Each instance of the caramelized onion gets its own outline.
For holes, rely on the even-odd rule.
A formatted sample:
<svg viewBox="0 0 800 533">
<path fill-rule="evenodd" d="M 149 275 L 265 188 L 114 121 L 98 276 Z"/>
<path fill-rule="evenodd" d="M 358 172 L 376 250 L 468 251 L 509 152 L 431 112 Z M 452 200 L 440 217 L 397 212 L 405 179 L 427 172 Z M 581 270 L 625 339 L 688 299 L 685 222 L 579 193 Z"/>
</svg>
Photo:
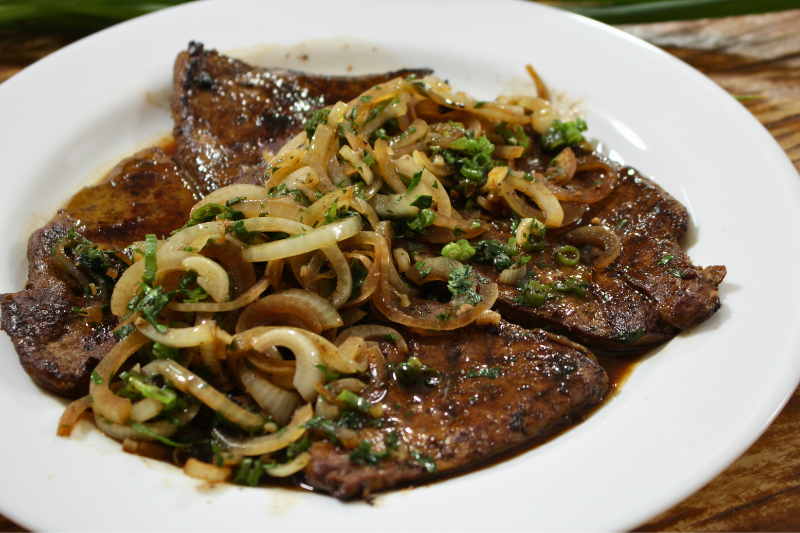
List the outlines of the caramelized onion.
<svg viewBox="0 0 800 533">
<path fill-rule="evenodd" d="M 599 256 L 595 258 L 592 264 L 594 268 L 601 270 L 605 268 L 617 259 L 621 251 L 621 244 L 618 236 L 611 230 L 603 226 L 584 226 L 576 229 L 566 234 L 566 239 L 575 244 L 588 244 L 600 247 L 603 250 Z"/>
<path fill-rule="evenodd" d="M 395 329 L 387 326 L 377 325 L 362 325 L 352 327 L 345 330 L 337 337 L 334 343 L 339 345 L 352 336 L 360 337 L 369 340 L 388 340 L 388 336 L 395 336 L 393 342 L 401 354 L 408 353 L 408 347 L 406 342 L 400 333 Z"/>
<path fill-rule="evenodd" d="M 265 467 L 265 472 L 272 477 L 287 477 L 299 472 L 305 468 L 311 460 L 311 455 L 307 452 L 303 452 L 290 461 L 276 466 L 269 466 Z"/>
<path fill-rule="evenodd" d="M 69 404 L 59 420 L 59 424 L 57 432 L 58 436 L 66 437 L 70 436 L 71 432 L 78 421 L 88 409 L 92 407 L 92 397 L 88 395 L 73 401 Z"/>
<path fill-rule="evenodd" d="M 263 410 L 272 416 L 275 421 L 284 426 L 290 419 L 292 415 L 302 402 L 302 400 L 298 394 L 281 388 L 273 384 L 268 380 L 260 376 L 255 372 L 246 368 L 241 370 L 240 376 L 247 392 Z"/>
<path fill-rule="evenodd" d="M 283 239 L 265 244 L 254 245 L 244 250 L 243 255 L 245 260 L 253 262 L 267 261 L 285 258 L 320 249 L 335 244 L 356 234 L 362 229 L 361 217 L 350 217 L 342 221 L 330 224 L 317 229 L 313 229 L 306 225 L 282 219 L 266 218 L 258 218 L 246 219 L 243 224 L 248 231 L 285 232 L 299 237 Z"/>
<path fill-rule="evenodd" d="M 141 369 L 142 373 L 147 376 L 159 373 L 181 392 L 191 394 L 213 410 L 218 412 L 231 422 L 248 431 L 259 430 L 264 424 L 263 418 L 241 407 L 230 400 L 197 375 L 176 362 L 165 359 L 153 361 Z"/>
<path fill-rule="evenodd" d="M 109 387 L 111 379 L 130 356 L 138 350 L 151 342 L 148 338 L 140 333 L 134 331 L 112 348 L 103 358 L 94 370 L 95 378 L 90 381 L 89 394 L 93 400 L 92 411 L 114 423 L 123 424 L 129 419 L 132 405 L 130 399 L 119 396 L 113 393 Z"/>
<path fill-rule="evenodd" d="M 262 186 L 251 184 L 245 184 L 241 183 L 222 187 L 210 193 L 192 207 L 191 214 L 201 207 L 210 203 L 214 203 L 224 205 L 230 200 L 237 198 L 252 200 L 261 200 L 267 198 L 268 190 Z"/>
<path fill-rule="evenodd" d="M 282 449 L 301 438 L 305 432 L 304 424 L 310 420 L 313 415 L 313 410 L 310 404 L 306 404 L 295 411 L 290 423 L 281 431 L 274 434 L 249 438 L 239 438 L 226 435 L 217 428 L 213 429 L 212 433 L 217 437 L 222 445 L 229 451 L 246 456 L 256 456 L 274 452 Z"/>
<path fill-rule="evenodd" d="M 229 480 L 232 476 L 232 472 L 230 468 L 226 466 L 221 467 L 200 461 L 191 456 L 184 465 L 184 473 L 189 476 L 198 479 L 211 483 L 223 482 Z"/>
<path fill-rule="evenodd" d="M 563 188 L 544 180 L 544 184 L 553 194 L 557 198 L 561 201 L 583 203 L 593 203 L 604 199 L 614 188 L 618 179 L 618 172 L 614 167 L 604 162 L 596 160 L 586 160 L 585 158 L 578 162 L 576 172 L 599 171 L 603 172 L 605 176 L 599 184 L 583 189 L 572 190 Z"/>
<path fill-rule="evenodd" d="M 500 191 L 512 209 L 519 215 L 526 218 L 536 218 L 537 213 L 514 195 L 512 189 L 522 192 L 534 200 L 544 213 L 544 222 L 549 227 L 559 227 L 563 220 L 563 210 L 557 198 L 543 183 L 547 180 L 539 174 L 533 174 L 533 179 L 529 181 L 512 174 L 504 179 L 500 185 Z"/>
</svg>

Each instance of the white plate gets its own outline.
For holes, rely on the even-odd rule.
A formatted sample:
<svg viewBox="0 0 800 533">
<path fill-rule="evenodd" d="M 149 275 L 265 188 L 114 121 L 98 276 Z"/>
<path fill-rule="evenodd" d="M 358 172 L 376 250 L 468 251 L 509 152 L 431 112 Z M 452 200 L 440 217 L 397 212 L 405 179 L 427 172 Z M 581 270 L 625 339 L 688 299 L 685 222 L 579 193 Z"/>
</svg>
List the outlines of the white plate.
<svg viewBox="0 0 800 533">
<path fill-rule="evenodd" d="M 796 267 L 800 248 L 800 180 L 782 150 L 747 111 L 708 79 L 665 53 L 606 26 L 527 2 L 470 0 L 391 2 L 302 0 L 289 3 L 239 0 L 194 3 L 134 20 L 82 40 L 42 60 L 0 86 L 0 174 L 4 183 L 0 207 L 0 291 L 18 291 L 26 279 L 25 249 L 28 232 L 45 222 L 98 166 L 172 126 L 168 111 L 154 104 L 169 92 L 173 59 L 193 38 L 224 51 L 268 43 L 291 47 L 277 55 L 293 66 L 357 71 L 425 66 L 481 99 L 492 99 L 512 78 L 524 78 L 523 64 L 533 63 L 548 83 L 586 101 L 591 134 L 657 181 L 689 208 L 694 220 L 690 253 L 698 265 L 725 264 L 730 272 L 721 289 L 723 309 L 703 325 L 675 339 L 639 366 L 621 393 L 585 423 L 533 451 L 490 468 L 438 484 L 381 495 L 375 505 L 345 504 L 318 494 L 226 486 L 208 489 L 170 466 L 128 455 L 92 430 L 82 430 L 71 440 L 54 437 L 63 402 L 37 389 L 20 368 L 8 338 L 0 337 L 0 512 L 33 529 L 128 530 L 366 530 L 471 529 L 606 530 L 632 528 L 694 492 L 742 453 L 771 422 L 797 384 L 800 374 L 797 324 L 800 287 L 781 272 Z"/>
</svg>

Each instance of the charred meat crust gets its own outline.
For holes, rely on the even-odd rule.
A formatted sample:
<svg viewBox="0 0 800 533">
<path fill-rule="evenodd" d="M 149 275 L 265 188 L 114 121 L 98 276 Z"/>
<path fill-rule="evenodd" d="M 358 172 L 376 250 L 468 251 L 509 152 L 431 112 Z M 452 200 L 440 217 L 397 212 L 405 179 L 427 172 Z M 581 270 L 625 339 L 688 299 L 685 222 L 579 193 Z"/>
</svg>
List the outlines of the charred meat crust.
<svg viewBox="0 0 800 533">
<path fill-rule="evenodd" d="M 183 224 L 187 212 L 196 201 L 196 196 L 175 165 L 160 149 L 146 149 L 119 163 L 100 184 L 81 190 L 45 227 L 31 234 L 28 245 L 29 280 L 24 291 L 0 296 L 0 325 L 11 337 L 23 367 L 35 382 L 47 390 L 66 397 L 78 397 L 87 393 L 91 370 L 118 340 L 110 333 L 119 321 L 109 313 L 105 313 L 101 323 L 95 327 L 74 311 L 72 307 L 83 307 L 85 303 L 82 289 L 76 280 L 64 273 L 51 258 L 50 251 L 71 227 L 90 240 L 121 248 L 143 238 L 146 233 L 166 234 Z"/>
<path fill-rule="evenodd" d="M 429 70 L 404 70 L 360 77 L 315 76 L 282 69 L 261 69 L 204 49 L 202 44 L 191 43 L 188 50 L 179 55 L 175 64 L 172 109 L 178 156 L 183 166 L 196 180 L 203 194 L 233 183 L 261 183 L 267 165 L 262 154 L 266 150 L 275 153 L 287 141 L 303 130 L 303 125 L 310 112 L 340 101 L 349 101 L 373 86 L 398 77 L 430 74 Z"/>
<path fill-rule="evenodd" d="M 385 429 L 366 428 L 359 431 L 359 439 L 373 442 L 376 449 L 380 448 L 388 432 L 397 431 L 405 439 L 398 452 L 404 458 L 381 462 L 376 465 L 359 465 L 349 460 L 349 451 L 336 449 L 328 443 L 318 442 L 311 447 L 312 460 L 305 472 L 307 484 L 343 499 L 361 497 L 398 484 L 406 484 L 429 475 L 421 463 L 408 455 L 409 451 L 422 453 L 434 461 L 439 473 L 448 473 L 481 462 L 497 453 L 540 435 L 575 409 L 598 402 L 607 390 L 607 375 L 588 350 L 562 337 L 539 330 L 530 331 L 503 321 L 499 326 L 469 326 L 452 334 L 422 335 L 405 330 L 400 330 L 409 343 L 410 353 L 441 373 L 441 381 L 437 388 L 407 387 L 391 381 L 382 403 L 387 406 L 386 417 L 395 424 Z M 384 346 L 389 363 L 403 361 L 406 357 Z"/>
<path fill-rule="evenodd" d="M 703 322 L 720 307 L 717 288 L 725 274 L 725 267 L 715 266 L 704 269 L 694 266 L 677 241 L 687 231 L 689 219 L 685 208 L 655 183 L 630 169 L 623 169 L 618 185 L 605 200 L 592 207 L 582 220 L 606 226 L 616 233 L 622 244 L 621 256 L 604 270 L 577 268 L 578 276 L 589 283 L 585 296 L 566 294 L 539 307 L 526 306 L 517 287 L 500 285 L 500 297 L 494 307 L 506 320 L 528 327 L 547 327 L 558 333 L 566 334 L 592 348 L 607 352 L 623 352 L 639 350 L 669 340 L 681 330 Z M 564 236 L 568 229 L 548 233 L 548 249 L 540 254 L 534 254 L 528 268 L 543 280 L 562 279 L 574 270 L 559 264 L 554 251 L 568 243 Z M 507 239 L 511 234 L 507 223 L 499 223 L 482 238 Z M 600 250 L 588 245 L 580 248 L 585 263 L 590 263 Z M 475 265 L 486 277 L 497 278 L 496 270 L 485 265 Z"/>
</svg>

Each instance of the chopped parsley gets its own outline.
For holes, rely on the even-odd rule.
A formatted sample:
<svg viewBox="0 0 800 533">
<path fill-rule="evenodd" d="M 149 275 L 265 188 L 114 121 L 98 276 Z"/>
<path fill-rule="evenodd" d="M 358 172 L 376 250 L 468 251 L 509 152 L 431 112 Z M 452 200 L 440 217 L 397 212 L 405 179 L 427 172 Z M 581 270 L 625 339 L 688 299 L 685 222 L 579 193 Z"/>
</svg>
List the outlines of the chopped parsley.
<svg viewBox="0 0 800 533">
<path fill-rule="evenodd" d="M 453 266 L 449 273 L 448 288 L 454 298 L 458 298 L 461 303 L 467 303 L 471 305 L 475 305 L 484 299 L 474 291 L 474 287 L 473 270 L 471 266 L 467 265 L 461 266 Z"/>
<path fill-rule="evenodd" d="M 485 367 L 481 368 L 473 367 L 469 369 L 466 375 L 470 378 L 482 378 L 497 379 L 500 375 L 502 367 L 498 366 L 492 367 Z"/>
<path fill-rule="evenodd" d="M 318 125 L 322 123 L 326 123 L 330 112 L 330 110 L 320 109 L 315 111 L 309 119 L 305 121 L 304 125 L 304 129 L 309 140 L 312 138 L 315 132 Z"/>
<path fill-rule="evenodd" d="M 392 431 L 386 435 L 385 443 L 386 449 L 381 452 L 374 452 L 372 449 L 372 443 L 366 440 L 359 443 L 358 447 L 349 453 L 349 460 L 356 464 L 364 466 L 377 466 L 380 462 L 390 458 L 393 451 L 399 448 L 398 442 L 400 438 L 398 431 Z"/>
</svg>

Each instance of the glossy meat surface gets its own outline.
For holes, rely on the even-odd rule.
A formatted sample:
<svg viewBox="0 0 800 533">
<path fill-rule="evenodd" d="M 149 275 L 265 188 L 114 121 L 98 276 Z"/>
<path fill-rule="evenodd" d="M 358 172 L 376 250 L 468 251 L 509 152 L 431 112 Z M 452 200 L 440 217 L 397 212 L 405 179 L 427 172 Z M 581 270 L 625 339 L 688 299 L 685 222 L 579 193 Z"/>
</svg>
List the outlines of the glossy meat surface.
<svg viewBox="0 0 800 533">
<path fill-rule="evenodd" d="M 366 428 L 359 431 L 358 439 L 372 442 L 375 450 L 385 449 L 387 434 L 397 431 L 403 438 L 395 458 L 372 465 L 359 465 L 350 460 L 350 451 L 336 449 L 328 442 L 317 442 L 311 447 L 312 461 L 306 469 L 307 484 L 345 499 L 363 496 L 399 484 L 408 483 L 429 475 L 420 459 L 414 459 L 414 453 L 431 458 L 440 474 L 474 465 L 496 454 L 541 435 L 576 409 L 598 402 L 607 389 L 607 375 L 588 350 L 562 337 L 539 330 L 527 330 L 503 321 L 499 326 L 470 326 L 451 333 L 424 335 L 401 330 L 409 344 L 410 354 L 440 372 L 441 382 L 436 388 L 419 385 L 406 387 L 391 379 L 383 401 L 391 426 L 382 429 Z M 406 359 L 389 348 L 387 361 L 397 363 Z"/>
<path fill-rule="evenodd" d="M 580 247 L 584 261 L 573 267 L 562 265 L 555 253 L 561 246 L 570 244 L 564 236 L 566 231 L 551 231 L 547 238 L 548 246 L 543 253 L 533 253 L 528 269 L 542 283 L 561 282 L 570 278 L 586 282 L 585 296 L 567 292 L 537 308 L 525 305 L 520 291 L 516 286 L 500 285 L 501 295 L 494 307 L 508 320 L 526 327 L 548 327 L 594 349 L 621 351 L 640 349 L 669 340 L 681 330 L 702 323 L 720 307 L 717 289 L 725 274 L 725 267 L 716 266 L 705 269 L 694 266 L 676 240 L 687 231 L 689 219 L 686 209 L 659 186 L 631 169 L 624 169 L 616 188 L 606 199 L 593 205 L 583 219 L 612 229 L 619 237 L 622 247 L 620 257 L 605 269 L 593 269 L 589 265 L 599 252 L 598 248 L 588 245 Z M 507 240 L 511 235 L 508 223 L 501 222 L 481 238 Z M 487 265 L 475 265 L 486 277 L 497 278 L 497 270 Z"/>
<path fill-rule="evenodd" d="M 196 200 L 192 187 L 187 184 L 175 165 L 160 149 L 146 149 L 119 163 L 100 184 L 81 190 L 45 227 L 31 234 L 28 246 L 29 280 L 24 291 L 0 296 L 1 328 L 10 335 L 24 368 L 35 382 L 47 390 L 63 396 L 77 397 L 87 393 L 91 370 L 118 340 L 110 332 L 119 321 L 109 313 L 104 314 L 101 324 L 95 327 L 72 309 L 85 306 L 83 290 L 76 280 L 59 268 L 49 252 L 71 227 L 88 239 L 122 248 L 137 240 L 142 240 L 147 233 L 165 234 L 182 225 L 189 210 Z"/>
</svg>

